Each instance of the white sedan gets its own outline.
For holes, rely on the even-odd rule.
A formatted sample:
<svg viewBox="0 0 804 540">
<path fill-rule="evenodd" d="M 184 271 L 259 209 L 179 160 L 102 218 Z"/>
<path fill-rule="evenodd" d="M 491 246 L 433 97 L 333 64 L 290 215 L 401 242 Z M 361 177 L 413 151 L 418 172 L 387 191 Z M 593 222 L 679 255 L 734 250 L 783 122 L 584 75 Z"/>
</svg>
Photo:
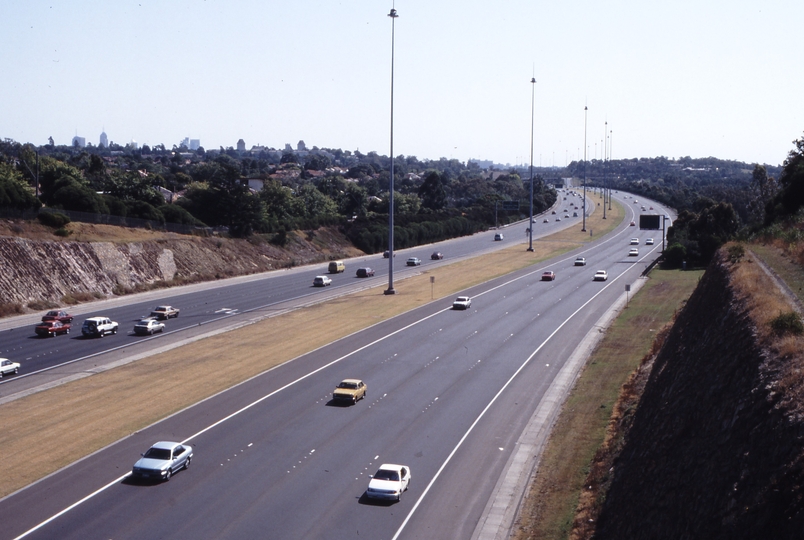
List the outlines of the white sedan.
<svg viewBox="0 0 804 540">
<path fill-rule="evenodd" d="M 460 310 L 465 310 L 471 308 L 471 298 L 467 296 L 459 296 L 453 303 L 453 309 Z"/>
<path fill-rule="evenodd" d="M 406 466 L 393 464 L 383 464 L 373 476 L 366 491 L 367 498 L 390 500 L 400 500 L 401 493 L 408 489 L 411 478 L 410 468 Z"/>
<path fill-rule="evenodd" d="M 0 358 L 0 378 L 6 375 L 13 374 L 17 374 L 20 368 L 20 364 L 4 358 Z"/>
<path fill-rule="evenodd" d="M 188 469 L 193 456 L 192 447 L 175 442 L 161 441 L 154 444 L 133 466 L 132 475 L 137 478 L 168 481 L 174 473 L 181 469 Z"/>
<path fill-rule="evenodd" d="M 638 248 L 632 248 L 631 250 L 630 248 L 628 255 L 631 256 L 637 256 L 639 255 L 639 251 Z"/>
<path fill-rule="evenodd" d="M 593 279 L 595 281 L 606 281 L 608 276 L 607 271 L 603 270 L 599 270 L 595 272 Z"/>
</svg>

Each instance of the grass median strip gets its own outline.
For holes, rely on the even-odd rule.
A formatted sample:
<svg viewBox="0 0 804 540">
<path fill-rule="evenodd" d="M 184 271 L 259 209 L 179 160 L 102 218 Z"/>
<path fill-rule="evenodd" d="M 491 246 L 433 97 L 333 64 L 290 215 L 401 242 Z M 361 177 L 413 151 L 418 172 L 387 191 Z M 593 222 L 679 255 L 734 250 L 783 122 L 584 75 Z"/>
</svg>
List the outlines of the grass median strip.
<svg viewBox="0 0 804 540">
<path fill-rule="evenodd" d="M 467 288 L 564 253 L 607 233 L 620 223 L 625 212 L 618 205 L 603 222 L 601 212 L 595 212 L 587 221 L 587 227 L 600 231 L 593 237 L 576 225 L 543 241 L 534 241 L 534 252 L 527 252 L 522 244 L 476 258 L 428 270 L 396 284 L 397 295 L 385 296 L 383 286 L 284 314 L 232 332 L 215 336 L 7 403 L 0 407 L 0 447 L 7 466 L 0 492 L 0 498 L 38 479 L 144 427 L 247 379 L 333 341 L 431 301 L 431 276 L 436 276 L 435 290 L 437 298 L 449 297 Z M 315 333 L 305 332 L 310 326 L 319 329 Z M 227 361 L 226 369 L 220 369 L 224 357 Z M 39 449 L 31 455 L 29 448 Z"/>
</svg>

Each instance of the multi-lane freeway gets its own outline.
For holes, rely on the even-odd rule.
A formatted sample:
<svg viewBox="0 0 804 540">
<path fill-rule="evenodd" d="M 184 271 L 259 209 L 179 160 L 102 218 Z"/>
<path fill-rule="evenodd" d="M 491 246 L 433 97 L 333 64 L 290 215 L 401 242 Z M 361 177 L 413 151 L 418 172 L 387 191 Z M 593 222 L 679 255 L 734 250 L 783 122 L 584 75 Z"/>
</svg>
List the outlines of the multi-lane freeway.
<svg viewBox="0 0 804 540">
<path fill-rule="evenodd" d="M 532 418 L 579 343 L 660 251 L 662 233 L 628 226 L 640 211 L 625 197 L 626 219 L 610 235 L 577 251 L 464 291 L 472 298 L 471 310 L 452 311 L 451 299 L 439 300 L 319 349 L 149 427 L 1 501 L 2 538 L 60 538 L 484 538 L 499 480 L 509 468 L 523 433 L 534 428 Z M 314 275 L 324 273 L 319 267 L 248 280 L 226 287 L 166 296 L 159 301 L 182 307 L 181 317 L 168 323 L 170 331 L 201 323 L 316 293 L 310 287 Z M 156 440 L 176 440 L 194 446 L 192 466 L 164 484 L 137 484 L 126 477 L 138 455 Z M 363 495 L 370 476 L 382 462 L 407 464 L 413 473 L 410 489 L 394 504 L 372 504 Z M 418 256 L 428 265 L 431 251 L 443 251 L 447 261 L 527 238 L 511 230 L 500 243 L 489 232 L 435 247 L 406 250 L 403 257 Z M 50 357 L 73 358 L 100 352 L 109 342 L 142 339 L 119 334 L 99 340 L 55 338 L 44 341 L 66 352 L 40 353 L 43 368 Z M 348 408 L 329 403 L 334 385 L 344 377 L 360 377 L 368 383 L 367 398 Z M 154 306 L 152 301 L 108 308 L 124 329 Z M 333 287 L 353 287 L 355 268 L 368 264 L 380 272 L 388 261 L 370 256 L 365 261 L 349 261 L 348 274 L 335 276 Z M 608 270 L 608 282 L 594 282 L 591 275 L 598 269 Z M 632 237 L 639 238 L 639 256 L 628 256 Z M 540 281 L 544 270 L 555 271 L 556 281 Z M 575 256 L 586 256 L 587 266 L 573 266 Z M 552 220 L 536 226 L 553 227 L 559 224 Z M 653 246 L 643 244 L 647 237 L 657 238 Z"/>
</svg>

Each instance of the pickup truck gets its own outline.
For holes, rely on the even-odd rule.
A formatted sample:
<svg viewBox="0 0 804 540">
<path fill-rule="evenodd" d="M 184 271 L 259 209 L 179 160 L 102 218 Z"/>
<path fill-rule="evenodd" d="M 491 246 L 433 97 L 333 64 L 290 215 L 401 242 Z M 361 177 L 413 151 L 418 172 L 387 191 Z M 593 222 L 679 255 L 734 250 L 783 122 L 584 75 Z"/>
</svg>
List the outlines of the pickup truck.
<svg viewBox="0 0 804 540">
<path fill-rule="evenodd" d="M 155 317 L 160 320 L 162 319 L 177 318 L 181 309 L 170 306 L 157 306 L 150 314 L 151 317 Z"/>
</svg>

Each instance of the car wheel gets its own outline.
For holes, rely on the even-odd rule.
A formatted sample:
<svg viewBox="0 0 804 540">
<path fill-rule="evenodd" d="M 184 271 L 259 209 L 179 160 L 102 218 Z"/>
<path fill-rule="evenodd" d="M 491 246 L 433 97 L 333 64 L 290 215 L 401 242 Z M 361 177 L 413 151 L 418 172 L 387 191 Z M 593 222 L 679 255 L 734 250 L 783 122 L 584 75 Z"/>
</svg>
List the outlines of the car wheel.
<svg viewBox="0 0 804 540">
<path fill-rule="evenodd" d="M 113 335 L 117 333 L 117 328 L 114 328 L 111 333 L 113 334 Z"/>
<path fill-rule="evenodd" d="M 99 333 L 99 337 L 102 338 L 105 336 L 105 332 L 101 330 Z"/>
<path fill-rule="evenodd" d="M 172 469 L 169 468 L 165 476 L 165 482 L 169 481 L 172 475 Z"/>
<path fill-rule="evenodd" d="M 189 468 L 190 464 L 192 458 L 190 457 L 188 457 L 188 458 L 185 462 L 183 467 L 185 470 Z"/>
<path fill-rule="evenodd" d="M 70 329 L 67 329 L 65 332 L 65 334 L 69 334 L 70 333 Z"/>
<path fill-rule="evenodd" d="M 19 368 L 15 368 L 14 373 L 14 374 L 18 374 Z"/>
</svg>

